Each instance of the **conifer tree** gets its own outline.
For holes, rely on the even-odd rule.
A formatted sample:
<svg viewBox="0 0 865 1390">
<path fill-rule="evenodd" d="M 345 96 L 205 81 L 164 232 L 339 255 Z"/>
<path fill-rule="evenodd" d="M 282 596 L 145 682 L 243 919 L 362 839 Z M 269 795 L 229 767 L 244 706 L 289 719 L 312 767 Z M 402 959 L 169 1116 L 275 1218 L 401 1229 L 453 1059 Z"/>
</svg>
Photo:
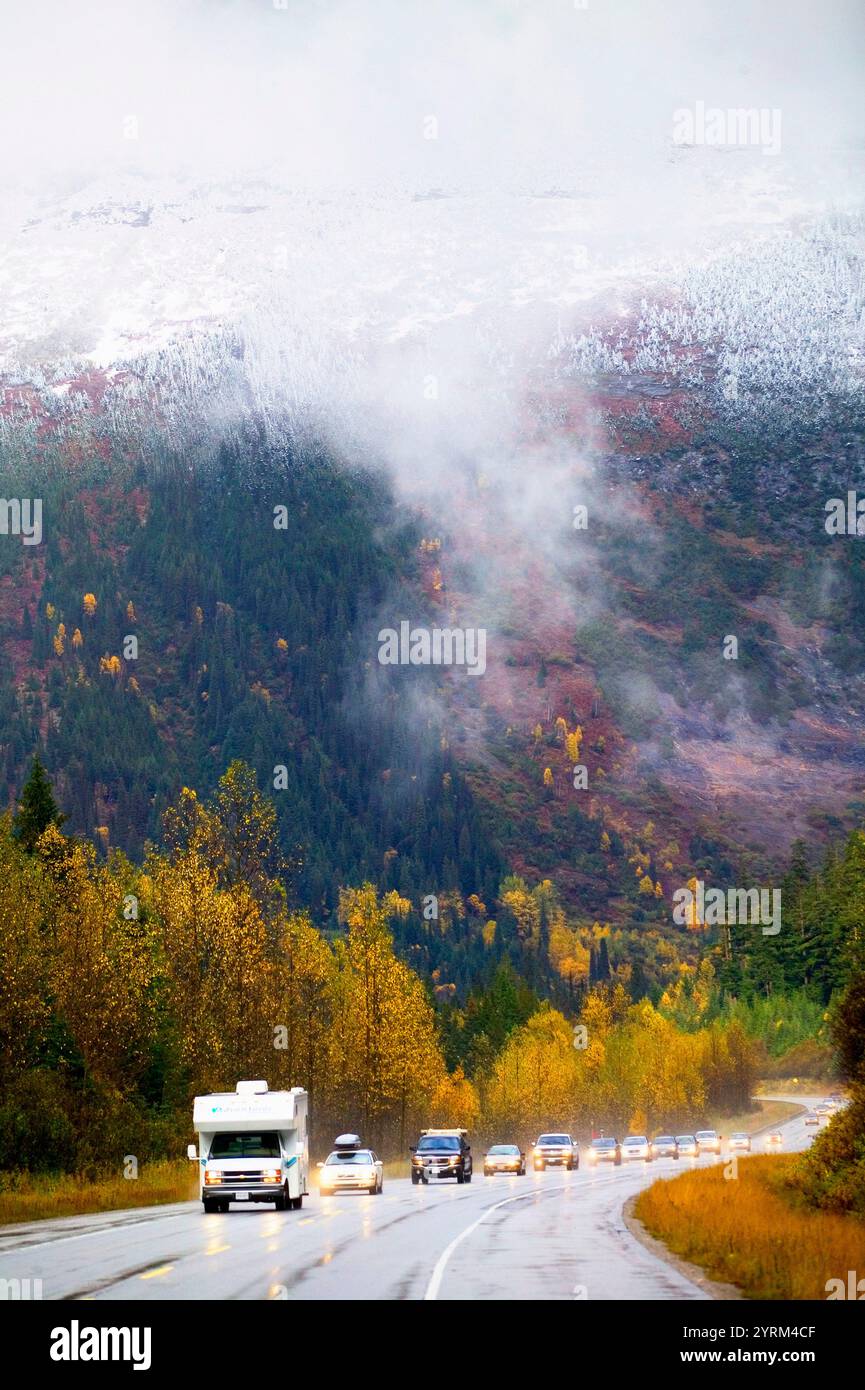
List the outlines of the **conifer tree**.
<svg viewBox="0 0 865 1390">
<path fill-rule="evenodd" d="M 51 823 L 59 827 L 66 818 L 59 811 L 47 773 L 36 754 L 33 759 L 30 772 L 23 788 L 13 820 L 14 833 L 28 853 L 32 853 L 41 834 Z"/>
</svg>

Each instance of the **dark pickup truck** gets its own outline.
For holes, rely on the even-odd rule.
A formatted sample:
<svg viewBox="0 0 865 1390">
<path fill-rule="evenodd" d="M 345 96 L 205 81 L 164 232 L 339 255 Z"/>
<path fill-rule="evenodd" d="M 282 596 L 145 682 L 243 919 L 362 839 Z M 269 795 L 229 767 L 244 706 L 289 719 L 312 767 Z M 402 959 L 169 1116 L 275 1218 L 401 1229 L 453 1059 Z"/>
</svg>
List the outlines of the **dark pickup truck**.
<svg viewBox="0 0 865 1390">
<path fill-rule="evenodd" d="M 470 1147 L 466 1130 L 456 1129 L 430 1129 L 422 1131 L 417 1145 L 411 1148 L 411 1179 L 413 1184 L 424 1183 L 453 1177 L 458 1184 L 471 1182 L 473 1167 Z"/>
</svg>

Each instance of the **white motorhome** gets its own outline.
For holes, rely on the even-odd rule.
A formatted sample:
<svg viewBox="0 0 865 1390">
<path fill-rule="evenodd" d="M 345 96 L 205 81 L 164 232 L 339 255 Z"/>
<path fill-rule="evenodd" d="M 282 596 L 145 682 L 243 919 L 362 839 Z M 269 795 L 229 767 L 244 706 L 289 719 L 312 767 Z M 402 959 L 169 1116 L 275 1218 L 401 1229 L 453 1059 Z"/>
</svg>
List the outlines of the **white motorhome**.
<svg viewBox="0 0 865 1390">
<path fill-rule="evenodd" d="M 238 1081 L 236 1091 L 198 1096 L 194 1098 L 193 1125 L 198 1137 L 198 1145 L 188 1145 L 188 1157 L 199 1164 L 202 1203 L 205 1212 L 227 1212 L 232 1201 L 273 1202 L 277 1210 L 300 1207 L 308 1189 L 308 1094 L 301 1088 L 270 1092 L 266 1081 Z"/>
</svg>

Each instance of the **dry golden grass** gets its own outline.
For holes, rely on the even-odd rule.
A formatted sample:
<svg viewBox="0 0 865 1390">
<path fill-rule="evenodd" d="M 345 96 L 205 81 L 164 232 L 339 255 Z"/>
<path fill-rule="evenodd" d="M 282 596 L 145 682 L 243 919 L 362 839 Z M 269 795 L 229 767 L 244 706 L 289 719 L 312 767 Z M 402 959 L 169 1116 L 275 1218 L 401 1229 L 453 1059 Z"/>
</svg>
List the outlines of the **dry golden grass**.
<svg viewBox="0 0 865 1390">
<path fill-rule="evenodd" d="M 25 1174 L 4 1174 L 0 1188 L 0 1225 L 73 1215 L 184 1201 L 198 1197 L 197 1168 L 187 1160 L 154 1162 L 142 1166 L 140 1177 L 130 1181 L 117 1174 L 94 1180 L 76 1175 L 36 1176 Z"/>
<path fill-rule="evenodd" d="M 638 1196 L 634 1212 L 652 1235 L 665 1242 L 674 1253 L 703 1267 L 714 1278 L 738 1285 L 749 1298 L 785 1300 L 826 1300 L 826 1281 L 835 1277 L 846 1281 L 849 1269 L 865 1276 L 865 1224 L 855 1218 L 810 1210 L 781 1194 L 783 1175 L 795 1161 L 794 1155 L 739 1158 L 737 1179 L 724 1179 L 725 1163 L 657 1182 Z"/>
</svg>

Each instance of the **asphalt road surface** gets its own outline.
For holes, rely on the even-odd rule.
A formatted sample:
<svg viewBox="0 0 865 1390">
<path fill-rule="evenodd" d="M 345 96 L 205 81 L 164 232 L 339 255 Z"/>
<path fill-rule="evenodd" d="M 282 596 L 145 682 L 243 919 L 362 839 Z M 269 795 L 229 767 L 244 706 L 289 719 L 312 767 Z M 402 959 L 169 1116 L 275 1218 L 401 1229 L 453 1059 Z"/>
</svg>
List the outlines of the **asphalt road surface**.
<svg viewBox="0 0 865 1390">
<path fill-rule="evenodd" d="M 346 1193 L 324 1199 L 315 1191 L 298 1211 L 277 1213 L 268 1205 L 235 1206 L 226 1214 L 204 1215 L 198 1202 L 44 1221 L 0 1228 L 0 1278 L 41 1279 L 44 1299 L 168 1300 L 379 1299 L 700 1300 L 710 1295 L 638 1242 L 623 1224 L 622 1207 L 629 1196 L 653 1181 L 720 1160 L 706 1155 L 698 1160 L 662 1160 L 561 1171 L 486 1179 L 477 1169 L 471 1185 L 450 1182 L 413 1186 L 408 1179 L 386 1180 L 382 1196 Z M 785 1152 L 806 1147 L 814 1132 L 800 1115 L 782 1125 Z M 762 1138 L 755 1138 L 754 1152 L 764 1151 Z"/>
</svg>

